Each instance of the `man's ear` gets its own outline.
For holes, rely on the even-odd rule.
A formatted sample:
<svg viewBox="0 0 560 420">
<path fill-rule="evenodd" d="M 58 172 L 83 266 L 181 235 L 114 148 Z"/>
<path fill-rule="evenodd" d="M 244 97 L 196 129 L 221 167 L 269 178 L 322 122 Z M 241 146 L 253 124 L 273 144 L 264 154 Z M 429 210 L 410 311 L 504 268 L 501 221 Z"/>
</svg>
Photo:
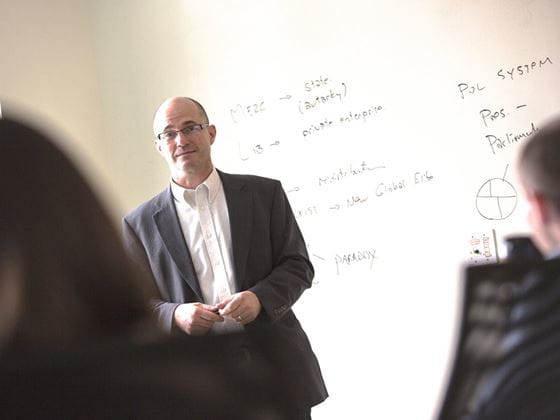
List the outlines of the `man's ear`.
<svg viewBox="0 0 560 420">
<path fill-rule="evenodd" d="M 210 136 L 210 142 L 211 146 L 214 142 L 216 137 L 216 129 L 215 125 L 212 124 L 207 127 L 208 132 Z"/>
<path fill-rule="evenodd" d="M 159 142 L 157 138 L 154 141 L 154 145 L 156 149 L 160 154 L 162 153 L 161 142 Z"/>
<path fill-rule="evenodd" d="M 533 210 L 535 216 L 541 224 L 545 225 L 549 223 L 552 219 L 554 215 L 551 203 L 542 193 L 533 191 L 528 195 L 528 199 L 531 206 Z"/>
</svg>

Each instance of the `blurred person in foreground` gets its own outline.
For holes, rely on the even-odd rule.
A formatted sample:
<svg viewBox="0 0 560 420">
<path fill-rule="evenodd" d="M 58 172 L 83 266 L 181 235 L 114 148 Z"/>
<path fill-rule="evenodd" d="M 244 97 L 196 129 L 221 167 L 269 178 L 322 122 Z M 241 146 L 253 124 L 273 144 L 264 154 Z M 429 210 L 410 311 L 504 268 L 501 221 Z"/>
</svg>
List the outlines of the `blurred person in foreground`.
<svg viewBox="0 0 560 420">
<path fill-rule="evenodd" d="M 467 268 L 466 301 L 471 303 L 464 309 L 462 343 L 459 347 L 457 360 L 439 420 L 507 420 L 560 419 L 560 400 L 557 395 L 560 381 L 560 117 L 549 121 L 523 144 L 518 157 L 518 174 L 528 206 L 528 220 L 531 227 L 532 240 L 542 255 L 536 258 L 533 251 L 509 259 L 505 262 Z"/>
<path fill-rule="evenodd" d="M 5 418 L 149 419 L 153 418 L 282 419 L 281 409 L 267 385 L 272 383 L 271 370 L 264 364 L 260 374 L 243 372 L 228 359 L 216 366 L 215 360 L 227 344 L 225 339 L 214 337 L 199 341 L 169 339 L 159 332 L 148 306 L 149 284 L 129 261 L 115 226 L 88 183 L 67 156 L 45 135 L 28 125 L 4 119 L 0 123 L 0 322 L 0 417 Z M 249 399 L 246 392 L 253 393 L 258 397 Z"/>
</svg>

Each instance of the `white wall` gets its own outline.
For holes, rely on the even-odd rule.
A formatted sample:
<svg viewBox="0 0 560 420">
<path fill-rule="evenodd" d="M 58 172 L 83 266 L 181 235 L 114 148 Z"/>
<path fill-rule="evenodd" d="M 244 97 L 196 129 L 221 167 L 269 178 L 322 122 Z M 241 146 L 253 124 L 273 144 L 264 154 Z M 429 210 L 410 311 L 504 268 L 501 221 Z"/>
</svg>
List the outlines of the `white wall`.
<svg viewBox="0 0 560 420">
<path fill-rule="evenodd" d="M 117 194 L 111 186 L 111 168 L 106 159 L 110 149 L 104 137 L 99 79 L 99 66 L 94 54 L 89 12 L 85 2 L 72 0 L 57 0 L 47 1 L 19 0 L 0 2 L 0 15 L 2 23 L 0 28 L 0 94 L 4 116 L 17 114 L 18 118 L 31 119 L 42 126 L 47 125 L 64 144 L 67 149 L 79 162 L 116 214 L 118 206 L 113 204 Z"/>
<path fill-rule="evenodd" d="M 88 3 L 92 19 L 94 44 L 100 72 L 103 120 L 107 129 L 105 141 L 110 145 L 111 151 L 108 161 L 112 167 L 113 183 L 119 193 L 120 209 L 124 213 L 162 189 L 169 179 L 167 167 L 154 148 L 151 120 L 156 107 L 167 97 L 190 91 L 192 74 L 189 33 L 186 27 L 180 0 L 162 2 L 125 0 L 121 1 L 100 0 Z"/>
</svg>

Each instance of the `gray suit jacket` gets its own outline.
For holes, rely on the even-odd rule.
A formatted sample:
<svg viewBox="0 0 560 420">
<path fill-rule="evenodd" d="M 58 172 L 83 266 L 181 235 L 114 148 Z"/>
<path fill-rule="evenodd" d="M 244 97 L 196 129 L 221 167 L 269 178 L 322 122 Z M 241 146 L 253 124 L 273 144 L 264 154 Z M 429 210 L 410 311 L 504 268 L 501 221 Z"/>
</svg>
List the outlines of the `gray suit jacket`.
<svg viewBox="0 0 560 420">
<path fill-rule="evenodd" d="M 326 398 L 327 394 L 318 363 L 306 335 L 291 308 L 306 288 L 310 287 L 313 275 L 313 268 L 308 257 L 305 244 L 286 196 L 279 181 L 256 176 L 226 174 L 218 171 L 223 184 L 230 220 L 234 267 L 239 290 L 250 290 L 256 294 L 262 306 L 262 310 L 256 320 L 246 326 L 247 331 L 261 346 L 264 353 L 278 368 L 284 377 L 279 379 L 284 381 L 304 407 L 315 405 Z M 173 326 L 173 313 L 178 304 L 203 301 L 195 269 L 178 220 L 170 188 L 167 189 L 134 210 L 123 219 L 124 240 L 130 255 L 151 277 L 159 293 L 154 305 L 154 309 L 162 326 L 171 332 Z"/>
</svg>

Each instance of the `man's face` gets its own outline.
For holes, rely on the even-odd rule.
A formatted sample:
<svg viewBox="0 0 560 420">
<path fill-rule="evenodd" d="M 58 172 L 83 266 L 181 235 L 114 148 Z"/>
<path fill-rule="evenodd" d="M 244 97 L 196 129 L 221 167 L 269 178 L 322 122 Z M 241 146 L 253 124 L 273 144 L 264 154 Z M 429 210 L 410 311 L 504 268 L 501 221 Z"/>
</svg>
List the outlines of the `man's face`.
<svg viewBox="0 0 560 420">
<path fill-rule="evenodd" d="M 216 133 L 215 127 L 211 125 L 199 131 L 194 131 L 186 135 L 181 132 L 177 133 L 174 140 L 156 140 L 156 147 L 167 163 L 173 179 L 181 184 L 181 181 L 190 177 L 206 177 L 212 169 L 211 154 L 211 146 L 214 142 Z M 175 98 L 163 104 L 157 112 L 154 121 L 154 131 L 156 136 L 161 133 L 180 130 L 186 127 L 205 123 L 198 107 L 190 100 L 183 98 Z"/>
</svg>

